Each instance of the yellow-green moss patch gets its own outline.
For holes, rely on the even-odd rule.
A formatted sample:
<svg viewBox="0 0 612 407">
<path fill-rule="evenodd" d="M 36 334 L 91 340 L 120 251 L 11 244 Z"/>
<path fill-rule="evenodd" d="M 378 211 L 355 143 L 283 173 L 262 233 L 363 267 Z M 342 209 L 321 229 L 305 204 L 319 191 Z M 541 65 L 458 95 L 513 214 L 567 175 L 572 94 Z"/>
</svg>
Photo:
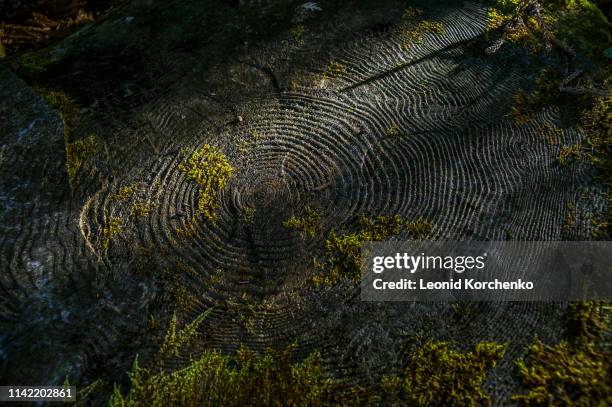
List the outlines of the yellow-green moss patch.
<svg viewBox="0 0 612 407">
<path fill-rule="evenodd" d="M 96 155 L 99 151 L 100 143 L 95 135 L 91 134 L 85 138 L 66 143 L 66 158 L 67 172 L 70 180 L 73 180 L 79 170 L 86 160 Z"/>
<path fill-rule="evenodd" d="M 321 232 L 321 215 L 319 211 L 309 206 L 304 206 L 303 213 L 299 216 L 293 215 L 287 220 L 283 224 L 284 227 L 290 229 L 300 232 L 303 236 L 307 236 L 311 238 L 315 237 L 317 234 Z"/>
<path fill-rule="evenodd" d="M 219 205 L 219 196 L 221 192 L 226 186 L 229 179 L 233 174 L 234 170 L 223 153 L 215 147 L 207 144 L 198 149 L 184 162 L 179 165 L 179 169 L 186 174 L 187 178 L 197 183 L 200 187 L 200 193 L 198 203 L 198 213 L 204 215 L 204 217 L 213 222 L 217 221 L 217 215 L 215 212 Z"/>
</svg>

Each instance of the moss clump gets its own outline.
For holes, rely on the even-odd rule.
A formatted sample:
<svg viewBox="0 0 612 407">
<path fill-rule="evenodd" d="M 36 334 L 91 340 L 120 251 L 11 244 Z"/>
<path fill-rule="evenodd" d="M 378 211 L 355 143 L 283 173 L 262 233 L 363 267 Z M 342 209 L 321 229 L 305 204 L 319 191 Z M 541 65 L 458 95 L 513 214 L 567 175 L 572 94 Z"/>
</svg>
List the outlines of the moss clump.
<svg viewBox="0 0 612 407">
<path fill-rule="evenodd" d="M 332 230 L 325 243 L 325 258 L 324 262 L 315 261 L 315 268 L 320 271 L 312 278 L 315 285 L 333 286 L 345 278 L 350 278 L 356 283 L 361 274 L 361 265 L 362 261 L 361 250 L 362 243 L 369 241 L 382 241 L 397 235 L 401 232 L 403 224 L 401 217 L 397 216 L 390 217 L 384 216 L 379 216 L 374 219 L 363 217 L 359 220 L 360 232 L 348 234 L 339 236 Z"/>
<path fill-rule="evenodd" d="M 323 75 L 323 79 L 334 78 L 338 78 L 343 76 L 347 73 L 347 69 L 346 66 L 339 62 L 335 61 L 330 61 Z"/>
<path fill-rule="evenodd" d="M 136 201 L 131 204 L 130 210 L 130 215 L 136 219 L 141 220 L 147 217 L 151 211 L 153 207 L 153 205 L 149 203 L 140 201 Z"/>
<path fill-rule="evenodd" d="M 100 144 L 99 140 L 95 135 L 91 134 L 85 138 L 66 143 L 66 161 L 68 177 L 72 181 L 75 177 L 78 171 L 86 160 L 96 155 L 99 150 Z"/>
<path fill-rule="evenodd" d="M 602 183 L 606 189 L 604 196 L 607 202 L 607 211 L 597 216 L 593 219 L 593 236 L 599 239 L 609 239 L 612 234 L 612 123 L 612 96 L 596 98 L 590 108 L 584 111 L 581 117 L 581 121 L 580 126 L 586 137 L 586 141 L 591 147 L 591 152 L 587 154 L 586 160 L 596 167 L 598 178 Z M 610 90 L 609 81 L 606 87 Z"/>
<path fill-rule="evenodd" d="M 103 230 L 102 242 L 102 246 L 104 249 L 108 249 L 113 238 L 118 235 L 121 231 L 122 223 L 121 219 L 116 217 L 111 217 L 111 218 L 107 226 Z"/>
<path fill-rule="evenodd" d="M 119 189 L 119 191 L 112 195 L 111 198 L 112 201 L 121 201 L 129 199 L 134 193 L 134 188 L 131 186 L 123 186 L 123 187 Z"/>
<path fill-rule="evenodd" d="M 305 206 L 300 217 L 293 215 L 282 224 L 286 228 L 298 231 L 304 236 L 305 235 L 313 239 L 317 234 L 321 233 L 321 215 L 319 211 L 309 206 Z"/>
<path fill-rule="evenodd" d="M 395 124 L 391 124 L 386 130 L 386 135 L 390 137 L 395 137 L 400 135 L 400 129 L 398 125 L 394 123 Z"/>
<path fill-rule="evenodd" d="M 290 33 L 291 37 L 297 42 L 299 42 L 303 39 L 303 35 L 305 31 L 305 29 L 304 25 L 297 25 L 292 28 L 291 27 Z"/>
<path fill-rule="evenodd" d="M 610 305 L 590 301 L 574 303 L 570 306 L 569 321 L 571 340 L 554 345 L 546 345 L 538 340 L 529 347 L 527 358 L 517 361 L 518 375 L 529 392 L 513 396 L 513 400 L 528 406 L 541 406 L 545 405 L 566 406 L 609 405 L 612 401 L 612 369 L 610 364 L 611 356 L 603 336 L 610 334 Z"/>
<path fill-rule="evenodd" d="M 179 169 L 186 174 L 188 179 L 197 183 L 201 187 L 198 203 L 198 213 L 204 215 L 204 217 L 213 222 L 216 222 L 217 218 L 215 211 L 219 205 L 219 196 L 221 191 L 226 187 L 228 180 L 233 174 L 234 170 L 223 153 L 213 146 L 207 144 L 197 150 L 184 162 L 179 165 Z"/>
<path fill-rule="evenodd" d="M 291 359 L 295 347 L 290 347 L 281 352 L 269 350 L 261 357 L 254 352 L 242 347 L 233 358 L 211 350 L 206 350 L 183 367 L 172 371 L 164 368 L 167 360 L 181 355 L 186 347 L 195 339 L 204 316 L 199 317 L 179 332 L 176 328 L 176 316 L 174 316 L 162 345 L 151 366 L 147 368 L 140 367 L 138 359 L 134 362 L 130 377 L 131 386 L 128 392 L 124 395 L 117 386 L 109 402 L 110 407 L 139 406 L 166 406 L 170 405 L 203 406 L 228 405 L 232 406 L 255 405 L 295 405 L 316 406 L 343 402 L 338 394 L 339 384 L 327 375 L 323 366 L 320 354 L 315 352 L 301 362 L 295 364 Z"/>
<path fill-rule="evenodd" d="M 440 34 L 444 33 L 444 27 L 442 23 L 433 21 L 424 20 L 419 23 L 419 27 L 422 31 L 427 32 L 438 34 Z"/>
<path fill-rule="evenodd" d="M 255 215 L 255 209 L 250 207 L 247 207 L 242 210 L 239 221 L 244 224 L 248 224 L 252 223 Z"/>
<path fill-rule="evenodd" d="M 410 239 L 415 240 L 423 240 L 430 236 L 433 230 L 434 225 L 430 222 L 422 218 L 420 218 L 413 221 L 406 222 L 406 228 L 410 235 Z"/>
<path fill-rule="evenodd" d="M 427 341 L 415 354 L 405 370 L 401 386 L 401 394 L 408 400 L 409 405 L 428 406 L 446 405 L 461 406 L 488 405 L 492 402 L 489 396 L 481 387 L 486 380 L 487 370 L 495 366 L 499 360 L 503 358 L 505 351 L 505 346 L 497 343 L 483 342 L 476 344 L 474 351 L 465 353 L 461 353 L 450 348 L 448 343 Z M 399 384 L 397 380 L 387 380 L 387 385 Z"/>
<path fill-rule="evenodd" d="M 560 80 L 555 72 L 548 68 L 545 68 L 539 73 L 534 82 L 531 91 L 520 90 L 515 94 L 513 104 L 509 116 L 518 124 L 522 124 L 530 122 L 533 118 L 533 114 L 548 106 L 555 106 L 562 99 L 559 90 Z"/>
<path fill-rule="evenodd" d="M 561 165 L 566 166 L 580 158 L 580 142 L 574 143 L 576 144 L 561 147 L 557 158 L 557 162 Z"/>
<path fill-rule="evenodd" d="M 50 106 L 58 111 L 62 120 L 64 127 L 64 133 L 66 142 L 70 141 L 70 137 L 80 115 L 78 106 L 74 100 L 64 92 L 60 91 L 49 90 L 44 88 L 36 88 L 35 90 L 45 99 Z"/>
<path fill-rule="evenodd" d="M 589 344 L 577 349 L 566 342 L 551 346 L 545 345 L 538 340 L 529 348 L 528 361 L 520 360 L 516 364 L 524 385 L 530 389 L 526 395 L 515 395 L 512 399 L 523 405 L 536 406 L 553 405 L 557 406 L 592 405 L 597 402 L 602 402 L 604 406 L 612 402 L 612 394 L 609 355 L 596 349 L 595 345 Z"/>
</svg>

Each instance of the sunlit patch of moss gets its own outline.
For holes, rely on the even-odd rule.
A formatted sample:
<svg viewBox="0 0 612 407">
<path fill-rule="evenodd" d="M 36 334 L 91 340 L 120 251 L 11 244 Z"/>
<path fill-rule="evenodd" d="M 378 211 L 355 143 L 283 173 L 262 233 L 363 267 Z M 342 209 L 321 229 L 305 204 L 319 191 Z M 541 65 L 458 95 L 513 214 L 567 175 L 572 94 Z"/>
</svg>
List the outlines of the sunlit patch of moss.
<svg viewBox="0 0 612 407">
<path fill-rule="evenodd" d="M 423 14 L 423 10 L 415 7 L 409 6 L 405 9 L 405 10 L 401 18 L 402 21 L 410 21 L 415 19 Z"/>
<path fill-rule="evenodd" d="M 130 215 L 134 217 L 135 219 L 140 220 L 145 219 L 150 213 L 153 207 L 151 203 L 140 201 L 136 201 L 131 204 L 130 210 Z"/>
<path fill-rule="evenodd" d="M 303 209 L 303 213 L 299 216 L 293 215 L 287 220 L 283 224 L 284 227 L 290 229 L 300 232 L 301 234 L 312 238 L 321 232 L 322 225 L 321 224 L 321 215 L 319 211 L 307 205 Z"/>
<path fill-rule="evenodd" d="M 561 165 L 565 166 L 579 159 L 580 155 L 581 147 L 579 142 L 575 143 L 575 144 L 567 146 L 562 146 L 559 151 L 558 157 L 557 158 L 557 162 Z"/>
<path fill-rule="evenodd" d="M 98 139 L 95 135 L 91 134 L 88 137 L 71 142 L 67 142 L 65 146 L 66 150 L 66 163 L 68 176 L 70 180 L 74 179 L 78 171 L 82 166 L 86 160 L 94 156 L 98 153 L 100 147 L 100 143 Z"/>
<path fill-rule="evenodd" d="M 111 200 L 114 201 L 121 201 L 129 199 L 134 194 L 134 190 L 133 186 L 129 185 L 128 186 L 124 186 L 119 189 L 116 193 L 111 196 Z"/>
<path fill-rule="evenodd" d="M 116 217 L 111 217 L 109 221 L 107 226 L 103 228 L 102 235 L 102 247 L 107 250 L 110 246 L 112 239 L 116 236 L 121 232 L 122 225 L 123 223 L 121 219 Z"/>
<path fill-rule="evenodd" d="M 233 174 L 234 170 L 222 152 L 213 146 L 207 144 L 197 150 L 184 162 L 179 165 L 179 169 L 186 174 L 188 179 L 197 183 L 200 187 L 200 193 L 198 203 L 198 213 L 204 215 L 205 218 L 216 223 L 217 217 L 215 212 L 219 205 L 219 196 L 221 192 L 226 186 L 229 179 Z"/>
<path fill-rule="evenodd" d="M 414 220 L 406 223 L 406 228 L 410 235 L 410 239 L 415 240 L 423 240 L 429 237 L 433 230 L 434 225 L 430 222 L 422 218 Z"/>
<path fill-rule="evenodd" d="M 325 260 L 321 262 L 316 261 L 315 268 L 317 272 L 313 277 L 313 285 L 333 286 L 345 278 L 349 278 L 355 282 L 359 279 L 361 272 L 361 265 L 362 261 L 361 248 L 362 243 L 369 241 L 382 241 L 397 235 L 401 232 L 403 224 L 400 216 L 389 217 L 385 216 L 379 216 L 373 219 L 364 217 L 359 220 L 360 232 L 338 236 L 335 231 L 331 231 L 325 243 Z"/>
<path fill-rule="evenodd" d="M 448 343 L 428 341 L 414 354 L 405 370 L 401 389 L 404 397 L 408 399 L 410 405 L 426 406 L 439 405 L 467 406 L 482 405 L 488 405 L 492 402 L 490 396 L 483 390 L 482 386 L 486 379 L 488 369 L 496 366 L 497 362 L 503 358 L 505 351 L 505 345 L 487 342 L 477 343 L 473 352 L 461 353 L 450 348 Z M 392 384 L 397 381 L 393 379 Z"/>
<path fill-rule="evenodd" d="M 612 370 L 610 366 L 611 355 L 603 336 L 610 334 L 610 321 L 612 314 L 610 305 L 602 302 L 586 301 L 571 304 L 569 312 L 569 325 L 570 341 L 564 341 L 554 345 L 546 345 L 537 339 L 529 348 L 527 358 L 518 360 L 517 365 L 518 374 L 528 393 L 512 396 L 513 400 L 527 406 L 554 405 L 572 406 L 577 405 L 600 405 L 608 405 L 612 399 Z"/>
<path fill-rule="evenodd" d="M 239 350 L 235 356 L 226 356 L 212 350 L 206 350 L 183 367 L 173 370 L 163 369 L 166 360 L 179 355 L 183 350 L 197 335 L 197 330 L 202 321 L 201 316 L 181 331 L 176 331 L 176 318 L 174 316 L 163 344 L 154 360 L 158 361 L 148 368 L 140 367 L 138 357 L 134 362 L 130 376 L 131 385 L 129 391 L 124 395 L 117 386 L 109 401 L 110 407 L 183 405 L 194 406 L 242 405 L 323 405 L 347 402 L 338 394 L 339 384 L 328 376 L 323 366 L 320 354 L 316 351 L 301 362 L 292 362 L 295 346 L 288 347 L 284 352 L 268 350 L 261 356 L 243 346 Z"/>
<path fill-rule="evenodd" d="M 250 207 L 245 207 L 242 211 L 239 219 L 241 223 L 245 224 L 249 224 L 253 222 L 255 214 L 255 209 Z"/>
</svg>

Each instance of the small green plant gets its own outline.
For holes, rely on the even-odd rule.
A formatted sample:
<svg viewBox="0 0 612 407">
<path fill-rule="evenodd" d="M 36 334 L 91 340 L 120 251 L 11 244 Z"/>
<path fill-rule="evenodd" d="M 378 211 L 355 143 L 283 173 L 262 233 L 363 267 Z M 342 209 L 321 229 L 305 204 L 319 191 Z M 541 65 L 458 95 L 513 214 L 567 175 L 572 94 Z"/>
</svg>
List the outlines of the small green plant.
<svg viewBox="0 0 612 407">
<path fill-rule="evenodd" d="M 107 226 L 103 229 L 102 238 L 102 246 L 104 249 L 108 249 L 113 238 L 118 235 L 121 231 L 122 223 L 121 219 L 116 217 L 111 217 L 109 222 Z"/>
<path fill-rule="evenodd" d="M 298 231 L 303 235 L 313 238 L 319 233 L 321 232 L 321 215 L 319 211 L 309 206 L 304 206 L 301 216 L 292 215 L 292 216 L 282 224 L 286 228 Z"/>
<path fill-rule="evenodd" d="M 228 180 L 233 174 L 234 170 L 223 153 L 213 146 L 207 144 L 198 149 L 184 162 L 179 165 L 179 169 L 186 174 L 187 178 L 197 183 L 201 187 L 198 203 L 198 213 L 202 214 L 207 219 L 216 223 L 217 217 L 215 212 L 219 205 L 219 196 L 222 190 L 226 187 Z"/>
<path fill-rule="evenodd" d="M 440 405 L 467 406 L 488 405 L 492 402 L 489 395 L 481 388 L 486 379 L 488 369 L 496 366 L 497 362 L 503 358 L 505 351 L 505 346 L 497 343 L 483 342 L 476 344 L 474 351 L 465 353 L 461 353 L 450 348 L 449 343 L 427 341 L 414 355 L 404 373 L 401 390 L 411 405 L 425 406 Z"/>
</svg>

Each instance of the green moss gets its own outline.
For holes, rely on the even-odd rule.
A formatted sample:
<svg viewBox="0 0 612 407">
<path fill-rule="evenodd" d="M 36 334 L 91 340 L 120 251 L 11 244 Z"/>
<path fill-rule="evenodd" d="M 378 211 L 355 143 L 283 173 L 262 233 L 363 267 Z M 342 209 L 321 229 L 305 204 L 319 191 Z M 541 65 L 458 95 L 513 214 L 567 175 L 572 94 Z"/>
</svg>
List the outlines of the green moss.
<svg viewBox="0 0 612 407">
<path fill-rule="evenodd" d="M 330 61 L 323 75 L 323 79 L 332 78 L 336 78 L 341 77 L 346 74 L 347 70 L 346 66 L 339 62 L 335 61 L 331 60 L 333 61 Z"/>
<path fill-rule="evenodd" d="M 568 317 L 569 321 L 569 331 L 573 341 L 581 343 L 597 340 L 607 331 L 610 329 L 611 323 L 610 319 L 612 316 L 610 305 L 602 302 L 592 301 L 581 301 L 571 303 Z"/>
<path fill-rule="evenodd" d="M 509 115 L 517 124 L 523 124 L 531 121 L 534 114 L 538 112 L 543 108 L 557 105 L 562 99 L 561 95 L 559 91 L 560 80 L 557 74 L 550 68 L 546 68 L 541 70 L 536 78 L 530 91 L 520 90 L 514 95 L 513 105 Z"/>
<path fill-rule="evenodd" d="M 383 215 L 373 219 L 364 217 L 359 220 L 360 232 L 337 236 L 336 231 L 331 231 L 325 243 L 325 262 L 315 262 L 315 267 L 318 271 L 313 278 L 314 285 L 333 286 L 345 278 L 350 278 L 356 283 L 360 277 L 362 260 L 361 249 L 362 243 L 369 241 L 382 241 L 397 235 L 401 232 L 403 224 L 401 217 L 397 216 L 389 217 Z"/>
<path fill-rule="evenodd" d="M 290 29 L 291 38 L 292 37 L 295 41 L 299 42 L 302 40 L 305 29 L 304 25 L 297 25 Z"/>
<path fill-rule="evenodd" d="M 92 134 L 82 139 L 66 143 L 66 161 L 68 177 L 72 181 L 75 177 L 78 171 L 82 166 L 86 160 L 96 155 L 99 151 L 100 143 L 96 136 Z"/>
<path fill-rule="evenodd" d="M 424 219 L 420 218 L 406 223 L 406 228 L 410 234 L 410 238 L 413 240 L 423 240 L 429 237 L 433 230 L 434 225 L 430 222 Z"/>
<path fill-rule="evenodd" d="M 107 226 L 103 228 L 102 239 L 102 246 L 104 249 L 108 249 L 113 238 L 118 235 L 121 231 L 122 223 L 121 219 L 116 217 L 111 217 L 111 218 Z"/>
<path fill-rule="evenodd" d="M 136 201 L 131 204 L 130 210 L 130 215 L 136 219 L 141 220 L 147 217 L 151 211 L 153 207 L 153 205 L 149 203 L 140 201 Z"/>
<path fill-rule="evenodd" d="M 25 52 L 16 58 L 16 62 L 20 68 L 32 74 L 39 75 L 44 73 L 51 67 L 61 62 L 65 57 L 64 53 L 54 49 L 44 48 L 46 49 Z"/>
<path fill-rule="evenodd" d="M 419 27 L 422 31 L 427 32 L 439 34 L 443 34 L 444 32 L 444 27 L 442 23 L 433 21 L 424 20 L 419 23 Z"/>
<path fill-rule="evenodd" d="M 400 135 L 400 129 L 398 125 L 394 123 L 395 124 L 391 124 L 386 130 L 386 135 L 390 137 L 395 137 Z"/>
<path fill-rule="evenodd" d="M 197 150 L 183 163 L 179 164 L 179 169 L 186 174 L 188 179 L 197 183 L 200 187 L 200 193 L 198 203 L 198 213 L 204 215 L 204 217 L 213 222 L 216 222 L 217 216 L 215 212 L 219 205 L 219 196 L 222 190 L 226 187 L 228 180 L 233 174 L 234 170 L 223 153 L 213 146 L 207 144 Z"/>
<path fill-rule="evenodd" d="M 523 395 L 515 395 L 512 399 L 523 405 L 536 406 L 556 405 L 554 406 L 597 405 L 592 403 L 601 402 L 603 406 L 612 402 L 612 392 L 609 359 L 610 355 L 596 349 L 594 345 L 590 344 L 577 349 L 566 342 L 551 346 L 544 345 L 539 340 L 530 347 L 527 362 L 521 360 L 517 362 L 518 372 L 529 392 Z"/>
<path fill-rule="evenodd" d="M 112 195 L 111 198 L 112 201 L 121 201 L 129 199 L 133 194 L 135 189 L 131 186 L 123 186 L 123 187 L 119 189 L 119 191 Z"/>
<path fill-rule="evenodd" d="M 591 107 L 582 113 L 580 126 L 585 135 L 587 142 L 591 148 L 586 157 L 587 161 L 596 167 L 597 173 L 597 177 L 602 183 L 605 189 L 604 197 L 607 202 L 607 211 L 596 215 L 593 219 L 593 237 L 604 240 L 609 239 L 612 234 L 612 122 L 612 96 L 595 98 Z M 609 78 L 607 84 L 607 89 L 610 90 Z"/>
<path fill-rule="evenodd" d="M 580 158 L 580 142 L 574 143 L 576 144 L 561 147 L 557 158 L 557 162 L 561 165 L 566 166 Z"/>
<path fill-rule="evenodd" d="M 576 213 L 576 209 L 573 203 L 568 201 L 567 206 L 567 210 L 565 218 L 563 225 L 563 229 L 566 231 L 571 230 L 575 223 Z"/>
<path fill-rule="evenodd" d="M 242 211 L 239 219 L 241 223 L 245 224 L 249 224 L 252 223 L 255 215 L 255 209 L 250 207 L 245 207 Z"/>
<path fill-rule="evenodd" d="M 62 120 L 64 127 L 64 133 L 66 141 L 71 141 L 70 137 L 80 115 L 78 106 L 74 100 L 64 92 L 60 91 L 51 90 L 44 88 L 37 87 L 35 89 L 47 102 L 50 106 L 58 111 Z"/>
<path fill-rule="evenodd" d="M 308 206 L 303 207 L 303 213 L 299 216 L 293 215 L 287 220 L 283 224 L 284 227 L 290 229 L 298 231 L 304 236 L 305 235 L 312 238 L 321 232 L 322 225 L 321 224 L 321 216 L 320 212 Z"/>
<path fill-rule="evenodd" d="M 570 306 L 569 317 L 570 342 L 564 341 L 554 345 L 546 345 L 538 340 L 529 347 L 527 357 L 517 361 L 517 370 L 527 393 L 513 396 L 513 400 L 528 406 L 566 406 L 609 405 L 612 401 L 612 371 L 610 363 L 611 357 L 609 349 L 605 344 L 604 335 L 609 335 L 611 310 L 608 304 L 589 301 L 574 303 Z"/>
<path fill-rule="evenodd" d="M 485 342 L 478 343 L 473 352 L 461 353 L 450 348 L 448 343 L 427 341 L 415 354 L 404 372 L 401 391 L 404 397 L 409 401 L 409 405 L 427 406 L 442 405 L 464 406 L 487 405 L 491 403 L 490 396 L 483 390 L 482 386 L 485 382 L 488 369 L 494 367 L 499 360 L 503 358 L 505 351 L 505 346 L 500 344 Z M 397 379 L 386 384 L 397 384 Z"/>
<path fill-rule="evenodd" d="M 342 403 L 338 390 L 340 385 L 326 374 L 320 354 L 315 352 L 301 362 L 292 362 L 295 345 L 283 351 L 267 350 L 262 357 L 242 346 L 235 356 L 226 356 L 212 350 L 206 350 L 183 367 L 173 370 L 167 370 L 165 361 L 178 357 L 197 336 L 198 329 L 205 315 L 199 317 L 179 332 L 176 328 L 176 316 L 172 318 L 168 332 L 152 366 L 145 368 L 140 367 L 138 357 L 134 362 L 130 375 L 131 386 L 128 392 L 124 395 L 117 386 L 109 402 L 110 407 L 127 406 L 158 406 L 179 405 L 192 406 L 243 405 L 294 405 L 315 406 Z"/>
</svg>

